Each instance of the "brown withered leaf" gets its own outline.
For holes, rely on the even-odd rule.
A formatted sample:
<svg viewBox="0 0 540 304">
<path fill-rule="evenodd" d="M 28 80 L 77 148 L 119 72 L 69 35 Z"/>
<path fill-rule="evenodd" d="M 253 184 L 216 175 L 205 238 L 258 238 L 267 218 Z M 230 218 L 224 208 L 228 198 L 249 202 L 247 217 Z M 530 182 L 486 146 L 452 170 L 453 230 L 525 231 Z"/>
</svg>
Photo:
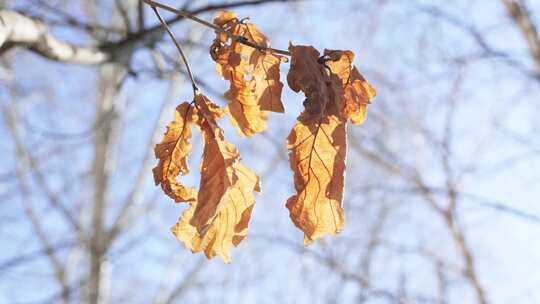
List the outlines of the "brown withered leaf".
<svg viewBox="0 0 540 304">
<path fill-rule="evenodd" d="M 239 176 L 237 182 L 227 188 L 219 203 L 219 209 L 203 226 L 203 231 L 199 232 L 197 228 L 190 223 L 196 218 L 196 213 L 200 203 L 193 203 L 190 208 L 183 213 L 179 222 L 171 228 L 172 232 L 193 252 L 198 252 L 203 251 L 209 260 L 216 255 L 221 257 L 226 263 L 230 262 L 229 253 L 233 246 L 235 247 L 246 237 L 248 227 L 255 201 L 252 192 L 258 189 L 258 178 L 252 171 L 241 165 L 239 165 L 234 169 Z"/>
<path fill-rule="evenodd" d="M 303 91 L 306 97 L 304 104 L 305 110 L 302 112 L 288 138 L 289 159 L 294 175 L 296 194 L 289 198 L 286 205 L 290 212 L 291 219 L 304 233 L 304 244 L 308 246 L 313 240 L 328 234 L 335 234 L 342 230 L 345 220 L 342 206 L 346 153 L 346 123 L 348 119 L 359 124 L 365 117 L 365 110 L 369 101 L 374 95 L 374 91 L 365 80 L 352 65 L 353 54 L 349 51 L 325 51 L 325 55 L 321 57 L 319 52 L 311 46 L 298 46 L 290 45 L 291 59 L 291 67 L 287 78 L 290 88 L 296 92 Z"/>
<path fill-rule="evenodd" d="M 264 52 L 243 44 L 236 40 L 232 40 L 223 33 L 218 33 L 210 49 L 211 56 L 217 63 L 217 71 L 224 79 L 230 81 L 230 89 L 224 94 L 229 102 L 227 110 L 231 115 L 231 121 L 241 136 L 250 136 L 263 131 L 267 128 L 267 111 L 280 112 L 284 111 L 281 99 L 283 85 L 280 81 L 279 65 L 284 59 L 283 57 L 269 52 Z M 231 33 L 253 43 L 263 46 L 268 47 L 269 42 L 266 36 L 253 24 L 240 21 L 234 13 L 223 11 L 214 20 L 214 24 Z"/>
<path fill-rule="evenodd" d="M 218 255 L 226 262 L 230 261 L 229 252 L 232 247 L 237 245 L 245 238 L 252 210 L 255 202 L 253 192 L 260 191 L 258 176 L 251 170 L 241 164 L 238 150 L 230 143 L 225 140 L 223 131 L 217 124 L 215 120 L 223 115 L 219 108 L 204 96 L 200 95 L 196 99 L 198 114 L 197 124 L 203 134 L 205 144 L 201 169 L 201 179 L 197 201 L 192 203 L 190 208 L 184 212 L 179 222 L 172 228 L 172 232 L 190 249 L 194 252 L 204 251 L 208 259 Z"/>
<path fill-rule="evenodd" d="M 376 95 L 376 91 L 364 78 L 353 64 L 354 55 L 351 51 L 325 50 L 323 56 L 314 48 L 310 46 L 292 46 L 288 47 L 292 55 L 290 72 L 287 77 L 290 88 L 296 92 L 303 91 L 306 96 L 305 106 L 308 111 L 319 112 L 321 105 L 333 102 L 339 110 L 339 115 L 346 119 L 350 119 L 355 124 L 360 124 L 365 120 L 367 113 L 367 107 L 371 99 Z"/>
<path fill-rule="evenodd" d="M 289 48 L 291 55 L 291 60 L 290 69 L 287 78 L 288 84 L 291 89 L 296 92 L 303 91 L 306 97 L 304 103 L 305 111 L 312 114 L 322 116 L 326 110 L 325 107 L 330 104 L 335 100 L 335 94 L 332 86 L 332 82 L 324 66 L 318 62 L 320 53 L 314 48 L 310 46 L 295 46 L 291 44 Z"/>
<path fill-rule="evenodd" d="M 371 100 L 376 94 L 375 90 L 365 79 L 360 73 L 357 68 L 353 65 L 354 55 L 351 51 L 324 50 L 325 65 L 330 68 L 331 72 L 339 78 L 341 82 L 337 85 L 333 87 L 341 97 L 340 108 L 342 115 L 350 119 L 353 124 L 360 124 L 364 122 L 367 116 L 367 107 Z"/>
<path fill-rule="evenodd" d="M 196 119 L 195 108 L 188 103 L 184 102 L 177 107 L 175 113 L 175 119 L 167 126 L 167 130 L 161 142 L 154 147 L 155 155 L 159 162 L 157 166 L 153 170 L 154 180 L 156 185 L 160 185 L 165 193 L 177 202 L 192 202 L 196 200 L 197 192 L 192 188 L 186 187 L 177 181 L 178 175 L 187 175 L 189 172 L 187 164 L 187 157 L 193 147 L 190 142 L 192 135 L 192 127 Z"/>
<path fill-rule="evenodd" d="M 344 212 L 341 206 L 343 194 L 346 151 L 346 123 L 335 115 L 326 115 L 322 117 L 304 112 L 299 118 L 288 138 L 288 144 L 290 164 L 294 172 L 295 187 L 297 194 L 289 198 L 286 205 L 290 212 L 290 216 L 297 227 L 304 231 L 304 244 L 308 245 L 314 240 L 327 234 L 336 234 L 342 230 L 345 220 Z"/>
</svg>

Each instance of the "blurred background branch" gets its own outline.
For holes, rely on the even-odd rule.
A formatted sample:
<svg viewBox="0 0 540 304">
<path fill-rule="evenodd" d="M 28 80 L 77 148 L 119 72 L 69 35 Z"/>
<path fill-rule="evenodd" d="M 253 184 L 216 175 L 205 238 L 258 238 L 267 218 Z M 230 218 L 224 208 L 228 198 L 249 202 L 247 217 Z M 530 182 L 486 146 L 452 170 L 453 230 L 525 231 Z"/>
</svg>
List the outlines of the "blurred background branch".
<svg viewBox="0 0 540 304">
<path fill-rule="evenodd" d="M 151 169 L 155 164 L 152 147 L 164 131 L 177 103 L 192 98 L 188 72 L 178 61 L 176 51 L 149 7 L 138 1 L 3 0 L 0 5 L 0 222 L 0 303 L 474 303 L 540 303 L 540 247 L 535 244 L 540 228 L 540 124 L 539 119 L 540 43 L 538 33 L 540 7 L 536 1 L 514 0 L 488 1 L 351 1 L 220 0 L 162 1 L 209 22 L 219 10 L 230 9 L 249 17 L 272 39 L 272 45 L 309 44 L 321 49 L 351 49 L 357 54 L 355 64 L 378 91 L 365 124 L 359 127 L 350 126 L 345 199 L 347 222 L 345 230 L 333 238 L 326 238 L 307 248 L 301 245 L 301 235 L 290 221 L 284 203 L 294 190 L 285 147 L 285 139 L 302 107 L 303 96 L 284 90 L 285 115 L 270 115 L 268 131 L 248 140 L 236 136 L 228 121 L 219 122 L 243 155 L 243 161 L 261 175 L 263 186 L 246 241 L 234 252 L 230 266 L 189 253 L 168 231 L 184 209 L 164 196 L 153 184 Z M 214 100 L 224 106 L 226 83 L 218 77 L 208 51 L 215 32 L 165 11 L 162 16 L 190 60 L 194 81 Z M 200 162 L 201 138 L 194 137 L 191 167 L 196 172 Z M 198 178 L 187 176 L 184 182 L 197 186 Z M 284 83 L 288 69 L 284 64 L 281 73 Z"/>
</svg>

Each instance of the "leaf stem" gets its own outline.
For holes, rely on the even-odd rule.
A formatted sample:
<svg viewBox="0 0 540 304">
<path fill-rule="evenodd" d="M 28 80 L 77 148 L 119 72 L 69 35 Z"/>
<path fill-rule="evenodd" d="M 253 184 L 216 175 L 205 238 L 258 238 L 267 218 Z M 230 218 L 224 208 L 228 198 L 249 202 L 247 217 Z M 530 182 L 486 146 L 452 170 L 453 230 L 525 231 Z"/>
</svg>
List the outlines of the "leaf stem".
<svg viewBox="0 0 540 304">
<path fill-rule="evenodd" d="M 166 22 L 161 16 L 158 11 L 158 10 L 155 6 L 151 5 L 151 7 L 154 12 L 161 23 L 173 41 L 185 65 L 192 85 L 193 93 L 193 95 L 194 101 L 199 91 L 198 86 L 197 86 L 195 81 L 185 54 L 173 34 Z"/>
<path fill-rule="evenodd" d="M 244 37 L 235 35 L 225 30 L 218 26 L 194 16 L 188 12 L 184 10 L 180 10 L 152 0 L 141 0 L 149 5 L 154 9 L 158 7 L 189 19 L 203 25 L 211 28 L 215 30 L 216 32 L 225 34 L 226 35 L 233 40 L 245 45 L 252 47 L 261 51 L 269 51 L 278 54 L 289 56 L 291 56 L 291 53 L 285 50 L 275 49 L 270 47 L 266 47 L 249 41 Z"/>
</svg>

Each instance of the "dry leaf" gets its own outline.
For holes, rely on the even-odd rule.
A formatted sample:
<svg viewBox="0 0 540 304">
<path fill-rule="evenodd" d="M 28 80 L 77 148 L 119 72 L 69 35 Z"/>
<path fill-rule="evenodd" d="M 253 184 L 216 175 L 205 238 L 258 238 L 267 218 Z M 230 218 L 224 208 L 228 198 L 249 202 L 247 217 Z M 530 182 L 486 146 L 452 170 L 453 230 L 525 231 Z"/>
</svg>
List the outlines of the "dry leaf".
<svg viewBox="0 0 540 304">
<path fill-rule="evenodd" d="M 352 124 L 360 124 L 365 121 L 367 114 L 367 106 L 372 98 L 376 96 L 376 91 L 365 79 L 360 73 L 357 68 L 353 66 L 354 54 L 350 51 L 324 50 L 325 65 L 330 68 L 331 72 L 339 78 L 340 82 L 334 88 L 341 97 L 340 108 L 342 115 L 351 119 Z"/>
<path fill-rule="evenodd" d="M 279 66 L 284 59 L 283 57 L 269 52 L 264 52 L 243 44 L 235 40 L 231 40 L 228 36 L 218 32 L 210 50 L 212 57 L 217 63 L 217 71 L 224 79 L 230 81 L 230 89 L 224 94 L 229 102 L 228 111 L 231 115 L 231 122 L 237 128 L 240 135 L 251 136 L 267 128 L 267 111 L 280 112 L 284 111 L 281 99 L 283 85 L 280 81 Z M 255 25 L 249 23 L 241 22 L 234 13 L 223 11 L 214 20 L 214 24 L 235 35 L 262 46 L 269 47 L 269 42 L 265 35 L 260 32 Z"/>
<path fill-rule="evenodd" d="M 253 192 L 260 192 L 258 176 L 251 170 L 241 165 L 239 151 L 231 144 L 225 141 L 223 131 L 217 124 L 215 120 L 223 115 L 219 108 L 204 96 L 200 95 L 196 98 L 198 113 L 197 124 L 203 134 L 205 143 L 201 170 L 201 181 L 197 201 L 192 203 L 190 208 L 184 212 L 181 220 L 171 229 L 178 239 L 194 252 L 204 251 L 207 257 L 211 258 L 217 255 L 221 257 L 225 262 L 229 262 L 229 252 L 232 247 L 237 245 L 245 238 L 252 210 L 255 202 Z"/>
<path fill-rule="evenodd" d="M 230 262 L 229 253 L 233 246 L 237 246 L 246 237 L 248 225 L 251 217 L 251 213 L 255 203 L 252 192 L 258 189 L 258 177 L 250 170 L 239 164 L 234 169 L 239 176 L 237 182 L 227 188 L 223 196 L 219 202 L 219 210 L 208 221 L 204 223 L 202 234 L 190 222 L 196 219 L 195 215 L 201 203 L 195 203 L 183 213 L 179 222 L 171 228 L 172 232 L 193 252 L 198 252 L 203 251 L 209 259 L 217 255 L 221 257 L 226 263 Z"/>
<path fill-rule="evenodd" d="M 299 117 L 288 138 L 288 144 L 290 164 L 294 174 L 295 187 L 297 194 L 289 198 L 286 205 L 290 212 L 291 219 L 304 233 L 304 244 L 308 245 L 314 240 L 327 234 L 335 234 L 342 230 L 345 220 L 342 206 L 346 153 L 346 123 L 349 118 L 354 123 L 361 123 L 365 118 L 366 108 L 369 101 L 375 94 L 374 90 L 352 65 L 353 53 L 349 51 L 326 51 L 322 58 L 319 52 L 311 46 L 290 46 L 291 57 L 291 67 L 287 78 L 290 88 L 296 92 L 303 91 L 306 97 L 304 102 L 305 110 Z"/>
<path fill-rule="evenodd" d="M 195 121 L 195 108 L 186 102 L 181 104 L 176 108 L 175 115 L 175 120 L 167 126 L 167 130 L 162 141 L 155 146 L 155 156 L 159 159 L 159 163 L 153 170 L 154 178 L 156 185 L 160 185 L 165 193 L 177 202 L 192 202 L 196 200 L 197 193 L 195 189 L 186 187 L 177 181 L 178 175 L 187 175 L 189 172 L 187 164 L 187 157 L 191 150 L 192 146 L 190 142 L 192 134 L 192 127 Z"/>
<path fill-rule="evenodd" d="M 305 93 L 306 97 L 304 104 L 307 107 L 316 107 L 321 104 L 327 104 L 330 100 L 327 98 L 332 98 L 329 86 L 330 80 L 323 65 L 318 62 L 320 54 L 316 49 L 310 46 L 295 46 L 291 44 L 289 47 L 291 54 L 290 70 L 287 76 L 288 85 L 293 91 L 297 92 L 301 91 Z M 313 109 L 313 112 L 319 112 L 320 114 L 321 109 Z"/>
<path fill-rule="evenodd" d="M 297 194 L 289 198 L 286 205 L 290 212 L 291 218 L 297 227 L 304 231 L 304 244 L 308 245 L 314 240 L 327 234 L 335 234 L 341 231 L 345 221 L 344 213 L 341 206 L 343 194 L 346 151 L 346 123 L 335 115 L 313 115 L 303 112 L 288 138 L 288 145 L 290 162 L 294 175 L 295 187 Z"/>
</svg>

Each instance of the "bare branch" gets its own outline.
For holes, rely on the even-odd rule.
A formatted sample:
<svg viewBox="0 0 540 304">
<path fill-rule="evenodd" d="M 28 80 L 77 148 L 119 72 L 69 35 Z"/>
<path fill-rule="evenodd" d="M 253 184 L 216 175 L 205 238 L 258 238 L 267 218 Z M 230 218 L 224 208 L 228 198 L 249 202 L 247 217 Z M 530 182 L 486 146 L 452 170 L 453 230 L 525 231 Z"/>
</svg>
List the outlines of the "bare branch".
<svg viewBox="0 0 540 304">
<path fill-rule="evenodd" d="M 195 98 L 199 90 L 194 79 L 192 72 L 185 54 L 181 47 L 174 36 L 174 35 L 167 24 L 161 16 L 158 11 L 156 7 L 152 6 L 152 8 L 157 17 L 162 25 L 163 26 L 175 45 L 184 63 L 192 85 L 193 93 L 193 100 L 195 100 Z"/>
<path fill-rule="evenodd" d="M 540 74 L 540 38 L 537 30 L 535 25 L 532 20 L 527 7 L 525 1 L 506 0 L 502 0 L 509 14 L 514 21 L 525 38 L 532 58 L 536 66 L 537 74 Z"/>
<path fill-rule="evenodd" d="M 45 58 L 66 63 L 85 64 L 100 64 L 110 61 L 118 61 L 122 54 L 127 53 L 137 47 L 149 47 L 162 35 L 163 30 L 159 24 L 152 27 L 139 29 L 135 32 L 118 41 L 101 43 L 101 45 L 84 47 L 61 41 L 54 37 L 49 31 L 45 23 L 37 19 L 31 18 L 17 12 L 8 10 L 0 10 L 0 55 L 14 47 L 24 47 Z M 216 10 L 237 7 L 265 4 L 273 2 L 292 2 L 298 0 L 257 0 L 253 1 L 242 1 L 230 3 L 212 4 L 187 12 L 190 16 Z M 267 49 L 287 56 L 288 52 L 259 46 L 242 38 L 238 38 L 241 43 L 260 49 Z M 166 20 L 167 24 L 171 25 L 185 19 L 183 15 Z M 70 18 L 69 22 L 74 21 Z"/>
<path fill-rule="evenodd" d="M 211 23 L 196 17 L 187 11 L 179 10 L 152 0 L 141 0 L 150 5 L 156 12 L 156 6 L 163 9 L 174 13 L 178 15 L 192 20 L 203 25 L 213 29 L 217 32 L 221 33 L 226 35 L 232 39 L 240 43 L 257 49 L 262 51 L 265 50 L 275 53 L 283 55 L 291 56 L 290 52 L 286 51 L 263 46 L 249 41 L 244 38 L 245 37 L 235 35 Z"/>
<path fill-rule="evenodd" d="M 41 244 L 43 252 L 48 259 L 55 274 L 55 277 L 62 290 L 62 297 L 63 303 L 68 303 L 70 295 L 64 267 L 60 259 L 56 254 L 57 252 L 51 242 L 50 236 L 48 235 L 41 219 L 35 212 L 35 207 L 32 202 L 31 189 L 29 185 L 29 181 L 25 177 L 22 170 L 29 165 L 28 157 L 23 148 L 22 141 L 19 137 L 17 125 L 16 125 L 14 113 L 6 108 L 2 111 L 9 127 L 15 142 L 18 160 L 17 171 L 22 197 L 23 208 L 25 214 L 28 219 L 37 238 Z"/>
<path fill-rule="evenodd" d="M 515 59 L 511 55 L 504 51 L 496 48 L 489 44 L 484 34 L 480 31 L 472 24 L 433 5 L 415 4 L 418 10 L 453 26 L 463 31 L 469 35 L 472 40 L 474 40 L 480 50 L 480 53 L 463 56 L 456 58 L 457 62 L 461 62 L 473 59 L 493 58 L 500 60 L 509 66 L 518 70 L 527 76 L 537 80 L 540 79 L 540 73 L 524 66 L 520 61 Z"/>
<path fill-rule="evenodd" d="M 157 303 L 164 304 L 169 304 L 174 303 L 184 295 L 196 282 L 200 273 L 201 273 L 207 263 L 207 259 L 200 259 L 198 263 L 192 268 L 190 272 L 186 274 L 184 279 L 177 284 L 167 298 L 163 301 Z"/>
<path fill-rule="evenodd" d="M 18 266 L 22 264 L 31 262 L 38 259 L 42 258 L 48 254 L 47 250 L 51 250 L 55 254 L 60 251 L 70 248 L 74 245 L 74 241 L 65 241 L 63 242 L 59 242 L 55 244 L 49 244 L 52 246 L 49 248 L 43 248 L 39 250 L 29 253 L 19 255 L 12 258 L 7 259 L 1 262 L 0 263 L 0 273 L 7 273 L 10 269 Z"/>
<path fill-rule="evenodd" d="M 54 60 L 68 63 L 91 64 L 102 63 L 110 58 L 110 54 L 94 47 L 81 47 L 58 40 L 49 32 L 45 24 L 39 20 L 27 17 L 17 12 L 5 10 L 0 10 L 0 54 L 11 47 L 18 46 L 24 46 L 42 56 Z"/>
</svg>

